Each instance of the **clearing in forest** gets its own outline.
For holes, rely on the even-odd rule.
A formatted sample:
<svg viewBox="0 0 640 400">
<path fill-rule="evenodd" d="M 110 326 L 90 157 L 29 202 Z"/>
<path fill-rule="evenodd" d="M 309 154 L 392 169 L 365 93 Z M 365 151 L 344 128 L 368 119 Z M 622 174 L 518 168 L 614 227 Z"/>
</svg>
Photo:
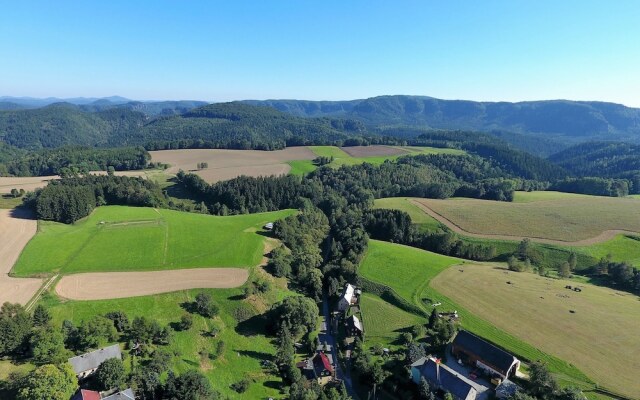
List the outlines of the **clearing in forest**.
<svg viewBox="0 0 640 400">
<path fill-rule="evenodd" d="M 637 378 L 637 373 L 640 369 L 640 324 L 640 309 L 636 295 L 587 284 L 578 284 L 582 291 L 578 293 L 564 287 L 568 285 L 575 286 L 575 282 L 541 277 L 531 273 L 510 272 L 501 268 L 485 265 L 468 265 L 448 269 L 431 281 L 432 287 L 469 311 L 499 328 L 547 352 L 570 362 L 601 385 L 632 397 L 640 393 L 640 382 Z"/>
<path fill-rule="evenodd" d="M 504 202 L 462 198 L 444 200 L 428 199 L 414 199 L 414 203 L 455 232 L 465 235 L 489 239 L 518 240 L 527 237 L 543 243 L 580 246 L 585 246 L 611 239 L 621 233 L 640 233 L 640 200 L 629 198 L 618 198 L 591 196 L 564 196 L 548 200 L 526 201 L 521 198 L 528 195 L 517 194 L 515 199 L 521 202 Z"/>
<path fill-rule="evenodd" d="M 168 270 L 173 269 L 219 267 L 234 267 L 245 268 L 257 265 L 262 258 L 264 237 L 257 232 L 266 224 L 293 214 L 295 210 L 222 217 L 160 209 L 118 206 L 98 207 L 90 216 L 70 225 L 46 221 L 39 221 L 39 232 L 26 246 L 13 270 L 14 275 L 23 277 L 41 274 L 61 273 Z"/>
</svg>

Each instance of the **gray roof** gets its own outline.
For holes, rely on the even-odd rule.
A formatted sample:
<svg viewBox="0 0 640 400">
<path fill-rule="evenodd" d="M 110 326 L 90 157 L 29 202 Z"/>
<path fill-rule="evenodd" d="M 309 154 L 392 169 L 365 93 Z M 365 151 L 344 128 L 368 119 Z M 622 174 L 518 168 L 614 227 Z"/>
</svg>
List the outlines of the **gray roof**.
<svg viewBox="0 0 640 400">
<path fill-rule="evenodd" d="M 363 328 L 361 321 L 354 315 L 352 315 L 347 321 L 348 325 L 353 328 L 355 328 L 362 332 L 364 331 Z"/>
<path fill-rule="evenodd" d="M 125 390 L 111 395 L 107 397 L 103 397 L 102 400 L 135 400 L 135 397 L 133 392 L 131 388 L 129 388 Z"/>
<path fill-rule="evenodd" d="M 438 387 L 451 393 L 456 398 L 463 399 L 474 398 L 477 393 L 474 387 L 474 383 L 449 367 L 443 364 L 440 365 L 440 372 L 438 380 L 437 365 L 433 358 L 429 358 L 424 361 L 423 365 L 414 367 L 419 368 L 420 374 L 427 380 L 430 385 Z"/>
<path fill-rule="evenodd" d="M 101 365 L 105 360 L 113 358 L 121 358 L 121 353 L 119 345 L 117 344 L 78 356 L 69 359 L 69 362 L 72 366 L 76 374 L 79 374 L 86 371 L 94 369 Z"/>
<path fill-rule="evenodd" d="M 505 375 L 507 374 L 513 364 L 518 361 L 516 357 L 479 337 L 467 331 L 461 330 L 456 336 L 453 341 L 453 345 L 463 349 L 464 351 L 475 355 L 479 358 L 481 362 L 490 364 L 490 367 L 497 369 Z"/>
</svg>

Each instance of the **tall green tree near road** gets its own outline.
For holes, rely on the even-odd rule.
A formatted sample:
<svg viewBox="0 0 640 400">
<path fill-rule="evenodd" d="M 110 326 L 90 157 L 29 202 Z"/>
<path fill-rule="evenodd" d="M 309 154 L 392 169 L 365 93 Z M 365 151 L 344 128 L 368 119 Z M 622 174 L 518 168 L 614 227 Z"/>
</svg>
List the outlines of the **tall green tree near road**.
<svg viewBox="0 0 640 400">
<path fill-rule="evenodd" d="M 74 372 L 71 366 L 67 363 L 57 366 L 49 364 L 39 367 L 27 375 L 22 382 L 19 383 L 18 400 L 31 400 L 35 399 L 42 400 L 68 400 L 75 391 L 77 387 L 77 380 Z"/>
</svg>

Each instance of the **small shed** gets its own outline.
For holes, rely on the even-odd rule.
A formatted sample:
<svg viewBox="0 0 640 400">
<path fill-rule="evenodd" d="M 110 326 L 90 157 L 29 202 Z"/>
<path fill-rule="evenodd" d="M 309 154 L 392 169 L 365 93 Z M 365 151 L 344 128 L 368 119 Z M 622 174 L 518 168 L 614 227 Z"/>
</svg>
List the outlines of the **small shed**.
<svg viewBox="0 0 640 400">
<path fill-rule="evenodd" d="M 264 229 L 269 231 L 273 230 L 274 224 L 271 222 L 269 222 L 263 226 Z"/>
</svg>

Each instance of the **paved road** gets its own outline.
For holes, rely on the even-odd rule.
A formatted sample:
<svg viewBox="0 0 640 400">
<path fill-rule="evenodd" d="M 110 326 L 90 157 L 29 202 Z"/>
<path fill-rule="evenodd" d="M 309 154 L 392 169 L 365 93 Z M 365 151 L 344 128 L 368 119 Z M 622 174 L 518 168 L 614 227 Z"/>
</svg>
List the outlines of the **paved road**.
<svg viewBox="0 0 640 400">
<path fill-rule="evenodd" d="M 323 313 L 327 327 L 326 333 L 319 335 L 320 343 L 328 343 L 332 349 L 332 355 L 336 368 L 336 378 L 343 381 L 348 394 L 355 400 L 359 400 L 359 398 L 353 389 L 351 377 L 349 371 L 343 371 L 339 361 L 336 341 L 334 337 L 331 333 L 331 329 L 329 303 L 326 293 L 323 297 Z"/>
</svg>

